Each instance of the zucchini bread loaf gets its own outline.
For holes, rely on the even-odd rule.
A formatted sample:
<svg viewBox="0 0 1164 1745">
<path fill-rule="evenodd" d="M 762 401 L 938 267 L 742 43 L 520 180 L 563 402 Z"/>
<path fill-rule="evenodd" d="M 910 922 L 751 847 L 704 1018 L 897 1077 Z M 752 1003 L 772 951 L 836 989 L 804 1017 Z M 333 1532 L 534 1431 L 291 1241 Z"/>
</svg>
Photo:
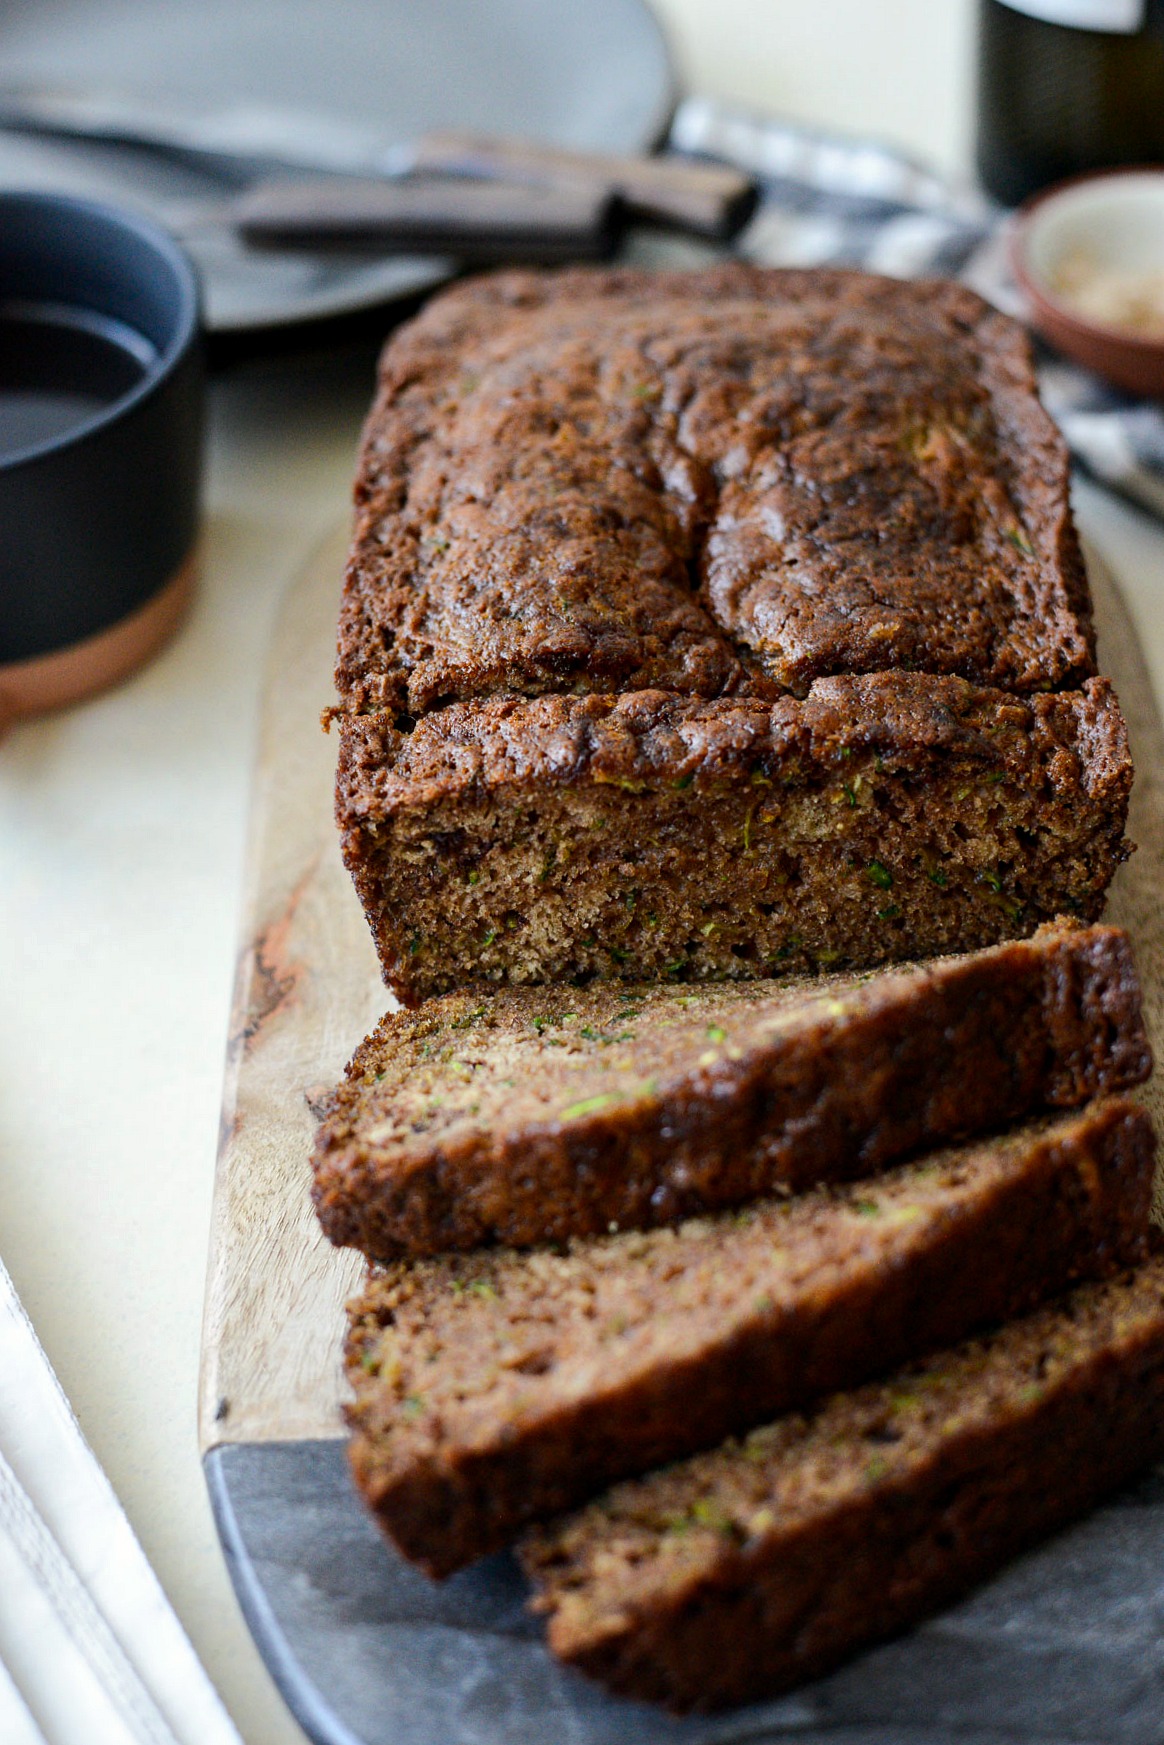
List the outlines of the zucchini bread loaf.
<svg viewBox="0 0 1164 1745">
<path fill-rule="evenodd" d="M 850 976 L 694 987 L 594 983 L 590 987 L 461 992 L 430 1001 L 419 1013 L 392 1012 L 358 1049 L 320 1124 L 313 1161 L 316 1210 L 329 1238 L 383 1260 L 497 1242 L 521 1245 L 662 1223 L 772 1193 L 870 1173 L 913 1151 L 1002 1126 L 1044 1107 L 1067 1107 L 1143 1080 L 1151 1066 L 1129 941 L 1119 929 L 1062 922 L 978 953 Z"/>
<path fill-rule="evenodd" d="M 666 1471 L 624 1483 L 583 1511 L 532 1533 L 523 1551 L 555 1655 L 622 1693 L 663 1702 L 678 1710 L 709 1709 L 770 1695 L 827 1670 L 863 1644 L 886 1638 L 955 1599 L 1011 1556 L 1075 1517 L 1164 1452 L 1164 1256 L 1119 1280 L 1082 1286 L 1065 1300 L 964 1346 L 901 1370 L 890 1381 L 833 1396 L 813 1413 L 789 1417 Z"/>
<path fill-rule="evenodd" d="M 351 1459 L 356 1481 L 380 1522 L 408 1557 L 440 1576 L 511 1541 L 521 1527 L 586 1499 L 612 1480 L 677 1459 L 839 1387 L 850 1386 L 991 1322 L 1022 1312 L 1078 1279 L 1097 1277 L 1144 1257 L 1155 1145 L 1148 1115 L 1124 1098 L 1113 1098 L 972 1146 L 946 1151 L 843 1190 L 823 1190 L 665 1229 L 575 1241 L 566 1251 L 493 1252 L 395 1266 L 372 1274 L 364 1295 L 350 1305 Z"/>
<path fill-rule="evenodd" d="M 406 1003 L 472 981 L 756 978 L 786 966 L 858 965 L 989 944 L 1065 911 L 1093 920 L 1119 858 L 1131 774 L 1123 726 L 1109 687 L 1095 676 L 1090 605 L 1068 506 L 1066 450 L 1038 403 L 1022 330 L 961 287 L 832 271 L 774 272 L 734 264 L 687 275 L 613 271 L 503 274 L 446 293 L 388 344 L 359 467 L 355 537 L 340 620 L 338 825 L 387 977 Z"/>
</svg>

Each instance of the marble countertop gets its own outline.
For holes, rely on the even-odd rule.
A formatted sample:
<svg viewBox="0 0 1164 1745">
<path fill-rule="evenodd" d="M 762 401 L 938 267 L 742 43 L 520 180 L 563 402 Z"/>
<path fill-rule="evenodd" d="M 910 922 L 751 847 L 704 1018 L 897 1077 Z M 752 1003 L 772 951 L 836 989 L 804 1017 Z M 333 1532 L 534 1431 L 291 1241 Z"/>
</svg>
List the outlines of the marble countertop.
<svg viewBox="0 0 1164 1745">
<path fill-rule="evenodd" d="M 258 1658 L 233 1597 L 207 1503 L 195 1435 L 196 1375 L 224 1041 L 234 965 L 249 784 L 263 659 L 281 591 L 320 539 L 345 516 L 354 450 L 371 383 L 372 352 L 243 367 L 213 384 L 200 591 L 188 623 L 158 661 L 124 687 L 87 705 L 11 731 L 0 748 L 0 1250 L 84 1428 L 248 1745 L 292 1745 L 303 1740 Z M 966 162 L 970 6 L 962 0 L 833 0 L 821 7 L 762 0 L 658 0 L 688 85 L 831 124 L 888 134 L 956 169 Z M 1076 494 L 1081 525 L 1115 570 L 1140 631 L 1158 696 L 1164 698 L 1164 528 L 1086 484 Z"/>
</svg>

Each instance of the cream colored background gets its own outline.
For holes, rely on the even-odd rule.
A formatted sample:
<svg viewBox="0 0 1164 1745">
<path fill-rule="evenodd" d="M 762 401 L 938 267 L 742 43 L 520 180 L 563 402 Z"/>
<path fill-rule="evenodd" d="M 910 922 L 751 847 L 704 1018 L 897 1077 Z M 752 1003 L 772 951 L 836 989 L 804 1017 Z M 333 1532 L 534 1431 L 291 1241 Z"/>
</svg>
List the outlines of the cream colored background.
<svg viewBox="0 0 1164 1745">
<path fill-rule="evenodd" d="M 92 1442 L 248 1745 L 291 1745 L 303 1741 L 257 1658 L 234 1601 L 213 1530 L 195 1445 L 198 1344 L 224 1040 L 236 942 L 243 840 L 261 664 L 281 589 L 325 531 L 344 515 L 355 441 L 369 386 L 366 363 L 253 368 L 214 386 L 202 589 L 190 623 L 158 663 L 117 693 L 51 720 L 15 730 L 0 747 L 0 1250 Z M 661 0 L 687 85 L 824 123 L 878 132 L 957 169 L 968 161 L 971 5 L 960 0 Z M 1081 522 L 1117 573 L 1142 634 L 1159 698 L 1164 695 L 1164 530 L 1089 487 L 1078 495 Z"/>
</svg>

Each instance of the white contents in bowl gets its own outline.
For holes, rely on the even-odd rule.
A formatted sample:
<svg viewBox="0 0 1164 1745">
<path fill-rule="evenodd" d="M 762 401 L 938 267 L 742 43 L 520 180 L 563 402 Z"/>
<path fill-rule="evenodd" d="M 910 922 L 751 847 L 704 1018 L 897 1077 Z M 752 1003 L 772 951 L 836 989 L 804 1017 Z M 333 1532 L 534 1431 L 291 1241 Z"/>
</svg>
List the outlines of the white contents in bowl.
<svg viewBox="0 0 1164 1745">
<path fill-rule="evenodd" d="M 1065 306 L 1087 321 L 1149 340 L 1164 340 L 1164 268 L 1141 270 L 1106 265 L 1085 248 L 1075 248 L 1062 255 L 1048 275 L 1050 287 Z"/>
</svg>

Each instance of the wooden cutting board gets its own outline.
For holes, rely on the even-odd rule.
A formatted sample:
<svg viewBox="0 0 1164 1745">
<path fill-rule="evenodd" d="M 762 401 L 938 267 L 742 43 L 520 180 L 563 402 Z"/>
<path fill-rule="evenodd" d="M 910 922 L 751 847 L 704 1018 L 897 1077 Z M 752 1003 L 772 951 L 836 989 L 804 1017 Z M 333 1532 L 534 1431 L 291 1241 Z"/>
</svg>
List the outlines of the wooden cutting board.
<svg viewBox="0 0 1164 1745">
<path fill-rule="evenodd" d="M 438 1587 L 405 1565 L 380 1539 L 347 1480 L 340 1418 L 343 1305 L 363 1272 L 359 1257 L 332 1249 L 319 1233 L 308 1198 L 313 1096 L 336 1080 L 355 1045 L 389 1006 L 366 926 L 341 860 L 331 814 L 335 742 L 321 731 L 318 712 L 330 702 L 334 630 L 347 529 L 322 545 L 287 594 L 270 655 L 254 798 L 244 930 L 227 1067 L 203 1345 L 199 1433 L 219 1527 L 242 1603 L 272 1671 L 308 1734 L 327 1745 L 720 1745 L 795 1736 L 800 1745 L 868 1745 L 957 1738 L 959 1745 L 999 1745 L 999 1740 L 1158 1742 L 1164 1722 L 1164 1474 L 1154 1475 L 1099 1514 L 1020 1562 L 955 1610 L 794 1696 L 722 1717 L 676 1722 L 643 1707 L 614 1701 L 551 1663 L 525 1610 L 523 1582 L 509 1557 L 494 1558 Z M 1145 990 L 1147 1025 L 1158 1056 L 1164 1053 L 1164 737 L 1136 637 L 1109 574 L 1092 558 L 1102 668 L 1113 677 L 1129 722 L 1136 773 L 1129 833 L 1140 849 L 1116 877 L 1107 915 L 1131 931 Z M 1160 1074 L 1143 1093 L 1163 1134 Z M 1164 1190 L 1157 1176 L 1157 1214 L 1164 1219 Z"/>
</svg>

